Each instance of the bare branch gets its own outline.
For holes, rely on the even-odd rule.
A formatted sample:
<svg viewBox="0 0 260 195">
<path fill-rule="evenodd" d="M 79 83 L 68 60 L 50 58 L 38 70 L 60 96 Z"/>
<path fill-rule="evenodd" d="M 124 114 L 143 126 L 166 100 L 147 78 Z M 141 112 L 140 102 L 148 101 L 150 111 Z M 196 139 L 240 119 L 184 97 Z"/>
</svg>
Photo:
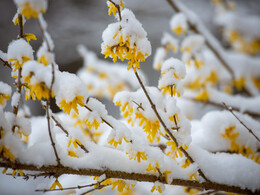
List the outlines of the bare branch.
<svg viewBox="0 0 260 195">
<path fill-rule="evenodd" d="M 11 65 L 7 62 L 9 61 L 5 61 L 4 59 L 0 58 L 0 61 L 2 61 L 4 66 L 6 66 L 10 68 L 11 69 L 12 69 Z"/>
<path fill-rule="evenodd" d="M 260 141 L 260 139 L 255 135 L 253 131 L 244 124 L 233 111 L 231 107 L 229 107 L 223 102 L 224 107 L 239 121 L 249 132 L 250 133 L 258 140 L 259 143 Z"/>
<path fill-rule="evenodd" d="M 105 179 L 103 180 L 102 181 L 91 184 L 84 185 L 80 186 L 80 185 L 74 187 L 70 187 L 59 189 L 37 189 L 34 191 L 39 192 L 46 192 L 59 191 L 68 190 L 79 189 L 83 188 L 90 187 L 97 185 L 101 185 L 99 184 L 106 180 L 107 179 Z"/>
</svg>

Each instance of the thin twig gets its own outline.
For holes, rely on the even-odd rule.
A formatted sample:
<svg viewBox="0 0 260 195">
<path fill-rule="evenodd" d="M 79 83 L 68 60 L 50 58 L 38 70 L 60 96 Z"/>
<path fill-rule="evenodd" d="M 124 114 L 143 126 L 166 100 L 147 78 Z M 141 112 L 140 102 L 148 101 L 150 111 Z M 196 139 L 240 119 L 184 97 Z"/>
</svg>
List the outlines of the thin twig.
<svg viewBox="0 0 260 195">
<path fill-rule="evenodd" d="M 96 188 L 94 188 L 80 194 L 83 195 L 84 195 L 94 191 L 97 190 L 103 189 L 103 188 L 111 185 L 100 185 Z"/>
<path fill-rule="evenodd" d="M 0 58 L 0 61 L 2 61 L 4 66 L 6 66 L 10 68 L 11 69 L 12 69 L 11 65 L 7 62 L 9 61 L 5 61 L 4 59 Z"/>
<path fill-rule="evenodd" d="M 20 95 L 19 94 L 19 99 L 17 105 L 16 104 L 13 108 L 13 113 L 16 117 L 17 116 L 19 109 L 19 104 L 21 97 L 22 89 L 22 85 L 21 81 L 22 75 L 21 76 L 22 71 L 22 67 L 19 67 L 18 71 L 17 86 L 17 91 Z M 23 30 L 23 17 L 20 13 L 18 16 L 19 26 L 19 39 L 23 38 L 24 37 Z M 15 130 L 15 125 L 13 125 L 12 127 L 12 131 L 14 134 Z"/>
<path fill-rule="evenodd" d="M 102 180 L 102 181 L 91 184 L 84 185 L 80 186 L 80 185 L 72 187 L 70 187 L 59 189 L 37 189 L 34 191 L 39 192 L 45 192 L 43 193 L 47 192 L 58 191 L 68 190 L 79 189 L 83 188 L 90 187 L 97 185 L 98 185 L 104 181 L 107 179 Z"/>
<path fill-rule="evenodd" d="M 109 178 L 121 179 L 132 180 L 143 182 L 155 182 L 161 179 L 157 175 L 147 174 L 143 174 L 131 172 L 132 173 L 126 172 L 118 171 L 107 169 L 100 169 L 102 170 L 96 169 L 75 169 L 68 167 L 60 166 L 62 167 L 52 166 L 43 166 L 41 167 L 33 165 L 27 164 L 22 164 L 17 161 L 12 164 L 7 161 L 0 161 L 0 167 L 10 168 L 18 170 L 18 169 L 32 171 L 38 171 L 47 173 L 51 173 L 53 175 L 60 175 L 67 174 L 76 175 L 99 176 L 106 174 L 106 177 Z M 210 189 L 220 191 L 232 192 L 236 193 L 247 194 L 259 194 L 260 190 L 258 187 L 254 192 L 249 189 L 245 188 L 241 189 L 240 187 L 236 186 L 231 186 L 210 181 L 206 181 L 202 182 L 191 180 L 173 179 L 171 185 L 177 185 L 189 187 L 209 190 Z M 162 183 L 166 184 L 166 180 L 163 175 L 163 179 Z"/>
<path fill-rule="evenodd" d="M 164 122 L 159 114 L 155 105 L 151 99 L 139 76 L 137 71 L 135 71 L 135 74 L 139 82 L 141 87 L 145 94 L 151 106 L 151 107 L 156 115 L 158 119 L 164 128 L 167 133 L 174 142 L 175 142 L 177 148 L 178 146 L 180 150 L 181 150 L 191 163 L 194 163 L 194 160 L 192 158 L 182 146 L 179 146 L 179 144 L 177 140 L 173 135 L 169 129 Z M 206 180 L 207 181 L 209 181 L 204 174 L 200 168 L 199 167 L 198 171 L 202 178 Z"/>
<path fill-rule="evenodd" d="M 58 166 L 59 166 L 61 165 L 59 156 L 58 155 L 55 145 L 55 143 L 52 136 L 50 122 L 50 118 L 49 109 L 50 105 L 50 101 L 48 98 L 46 108 L 47 123 L 48 127 L 48 131 L 51 142 L 51 144 L 53 148 L 55 155 Z"/>
<path fill-rule="evenodd" d="M 250 133 L 258 140 L 259 143 L 260 141 L 260 139 L 255 135 L 253 131 L 244 124 L 233 111 L 232 108 L 229 107 L 223 102 L 224 107 L 239 121 L 249 132 Z"/>
</svg>

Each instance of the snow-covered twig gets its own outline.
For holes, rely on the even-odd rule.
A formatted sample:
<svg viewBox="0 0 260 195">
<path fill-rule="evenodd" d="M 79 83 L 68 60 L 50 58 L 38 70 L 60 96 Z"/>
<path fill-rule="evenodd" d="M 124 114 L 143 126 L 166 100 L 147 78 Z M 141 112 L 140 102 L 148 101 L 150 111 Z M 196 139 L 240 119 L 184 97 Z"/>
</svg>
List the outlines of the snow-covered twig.
<svg viewBox="0 0 260 195">
<path fill-rule="evenodd" d="M 18 70 L 17 87 L 17 91 L 20 95 L 19 94 L 19 99 L 16 105 L 13 106 L 13 112 L 15 116 L 17 116 L 19 108 L 19 104 L 21 97 L 22 89 L 22 85 L 21 81 L 22 75 L 21 76 L 22 71 L 22 67 L 21 66 Z M 18 16 L 19 24 L 19 39 L 22 39 L 24 37 L 23 32 L 23 17 L 20 13 Z M 13 134 L 15 131 L 15 127 L 17 126 L 13 125 L 12 130 Z"/>
<path fill-rule="evenodd" d="M 155 105 L 151 99 L 146 89 L 145 88 L 143 83 L 139 76 L 137 71 L 135 71 L 136 78 L 137 78 L 139 82 L 141 87 L 145 94 L 151 106 L 151 107 L 156 115 L 158 119 L 164 128 L 167 133 L 174 142 L 175 142 L 177 148 L 178 146 L 180 149 L 191 163 L 194 163 L 194 161 L 193 159 L 188 153 L 182 146 L 179 146 L 179 144 L 177 140 L 173 135 L 169 129 L 164 122 L 159 114 Z M 206 177 L 205 175 L 199 167 L 198 171 L 202 178 L 206 180 L 207 181 L 209 181 Z M 177 127 L 177 124 L 176 125 Z"/>
<path fill-rule="evenodd" d="M 109 178 L 125 179 L 138 181 L 149 182 L 154 182 L 159 181 L 166 184 L 166 180 L 164 176 L 160 179 L 157 175 L 145 174 L 136 173 L 130 172 L 132 173 L 126 172 L 107 169 L 103 170 L 95 169 L 75 169 L 68 167 L 46 166 L 38 167 L 33 165 L 23 164 L 16 162 L 12 164 L 9 162 L 4 161 L 0 161 L 0 167 L 10 168 L 15 169 L 19 169 L 31 171 L 38 171 L 47 173 L 52 174 L 57 177 L 66 174 L 94 176 L 100 176 L 106 173 L 106 177 Z M 220 191 L 249 194 L 259 194 L 260 192 L 259 190 L 254 191 L 254 192 L 246 188 L 242 188 L 235 186 L 231 186 L 208 181 L 202 182 L 195 181 L 193 180 L 173 179 L 171 185 L 176 185 L 185 186 L 193 188 L 206 189 L 210 189 Z"/>
<path fill-rule="evenodd" d="M 260 139 L 255 135 L 253 131 L 244 124 L 233 111 L 234 110 L 230 107 L 229 107 L 223 102 L 224 107 L 229 111 L 230 111 L 231 114 L 245 127 L 249 132 L 250 133 L 260 142 Z"/>
</svg>

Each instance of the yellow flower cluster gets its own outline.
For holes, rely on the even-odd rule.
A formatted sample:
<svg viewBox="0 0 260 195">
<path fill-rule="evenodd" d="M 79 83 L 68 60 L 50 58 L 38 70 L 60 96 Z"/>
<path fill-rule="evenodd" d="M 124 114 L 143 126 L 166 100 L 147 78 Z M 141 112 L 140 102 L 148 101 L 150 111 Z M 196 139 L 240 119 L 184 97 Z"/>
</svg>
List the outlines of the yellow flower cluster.
<svg viewBox="0 0 260 195">
<path fill-rule="evenodd" d="M 123 140 L 125 140 L 125 142 L 129 143 L 129 141 L 125 138 L 121 138 L 117 140 L 114 139 L 116 138 L 113 138 L 109 141 L 108 142 L 110 145 L 115 147 L 116 149 L 118 145 L 121 145 Z"/>
<path fill-rule="evenodd" d="M 238 31 L 234 30 L 233 30 L 229 32 L 228 36 L 226 36 L 227 40 L 230 44 L 234 46 L 234 49 L 238 50 L 240 52 L 252 55 L 256 55 L 260 53 L 260 39 L 258 39 L 248 40 L 241 35 Z"/>
<path fill-rule="evenodd" d="M 137 70 L 135 69 L 140 69 L 140 62 L 146 61 L 145 60 L 145 56 L 149 56 L 148 55 L 147 53 L 144 54 L 135 47 L 136 43 L 133 44 L 133 48 L 130 44 L 129 37 L 128 35 L 125 39 L 121 33 L 120 37 L 118 32 L 113 36 L 114 40 L 117 36 L 119 36 L 118 42 L 118 44 L 113 46 L 106 45 L 106 49 L 104 53 L 106 59 L 109 55 L 110 56 L 112 57 L 114 62 L 116 62 L 118 57 L 122 62 L 125 59 L 129 60 L 128 64 L 129 64 L 128 68 L 126 69 L 130 70 L 132 67 L 135 72 Z"/>
<path fill-rule="evenodd" d="M 150 171 L 157 172 L 158 167 L 159 169 L 159 164 L 157 161 L 155 166 L 152 166 L 152 164 L 150 162 L 147 169 L 146 170 L 146 171 Z"/>
<path fill-rule="evenodd" d="M 108 8 L 109 6 L 108 15 L 110 16 L 112 12 L 113 16 L 115 16 L 115 15 L 118 10 L 118 9 L 113 3 L 109 2 L 108 3 Z M 123 0 L 120 0 L 120 4 L 117 6 L 124 7 L 125 6 Z"/>
<path fill-rule="evenodd" d="M 134 121 L 139 120 L 139 126 L 143 128 L 144 132 L 148 133 L 147 138 L 150 143 L 152 143 L 153 142 L 156 137 L 156 136 L 160 131 L 160 124 L 158 120 L 154 121 L 152 121 L 144 116 L 142 113 L 143 112 L 138 112 L 138 111 L 134 113 L 132 106 L 131 108 L 128 101 L 123 106 L 119 100 L 115 105 L 121 107 L 121 110 L 123 114 L 123 117 L 127 119 L 127 122 L 133 125 L 134 125 Z M 158 139 L 157 141 L 159 141 Z"/>
<path fill-rule="evenodd" d="M 147 155 L 146 157 L 145 152 L 142 152 L 138 151 L 133 157 L 131 151 L 130 153 L 126 153 L 131 161 L 132 159 L 137 160 L 138 164 L 139 162 L 140 164 L 141 160 L 147 160 Z"/>
<path fill-rule="evenodd" d="M 176 88 L 174 84 L 172 85 L 165 86 L 159 89 L 162 89 L 162 93 L 163 95 L 167 93 L 171 95 L 172 96 L 178 95 L 176 96 L 180 97 L 181 96 L 180 93 Z"/>
<path fill-rule="evenodd" d="M 169 141 L 165 143 L 170 147 L 170 151 L 165 154 L 168 156 L 170 156 L 174 159 L 179 157 L 183 157 L 183 153 L 182 152 L 179 148 L 181 147 L 179 146 L 180 147 L 176 147 L 176 143 L 173 141 Z M 187 146 L 185 146 L 184 149 L 187 149 Z"/>
<path fill-rule="evenodd" d="M 85 105 L 83 101 L 84 99 L 84 97 L 82 96 L 76 96 L 73 100 L 68 102 L 64 99 L 59 103 L 60 107 L 61 110 L 62 108 L 64 112 L 68 114 L 70 114 L 70 113 L 72 109 L 78 114 L 79 114 L 77 106 L 80 105 L 78 106 L 83 106 Z"/>
<path fill-rule="evenodd" d="M 21 10 L 21 14 L 28 19 L 33 18 L 38 18 L 38 15 L 41 13 L 45 13 L 46 10 L 42 8 L 40 11 L 36 10 L 29 2 L 25 2 L 25 3 L 19 5 L 19 7 Z"/>
<path fill-rule="evenodd" d="M 48 88 L 44 82 L 40 82 L 35 84 L 27 83 L 25 90 L 26 94 L 25 95 L 25 100 L 27 100 L 31 98 L 34 100 L 39 99 L 37 100 L 45 99 L 49 99 L 50 97 L 50 93 Z M 54 95 L 52 92 L 51 96 L 54 97 Z"/>
<path fill-rule="evenodd" d="M 8 60 L 9 64 L 10 62 L 12 66 L 14 66 L 13 72 L 14 72 L 19 69 L 22 68 L 23 64 L 28 61 L 31 60 L 30 58 L 26 56 L 22 56 L 22 60 L 20 62 L 18 59 L 14 59 L 12 58 Z"/>
<path fill-rule="evenodd" d="M 14 162 L 15 158 L 13 154 L 11 153 L 10 149 L 7 148 L 3 145 L 1 145 L 0 148 L 0 154 L 2 154 L 4 158 L 8 159 L 12 162 Z"/>
<path fill-rule="evenodd" d="M 226 128 L 225 129 L 225 133 L 221 134 L 223 138 L 230 140 L 230 151 L 238 154 L 242 154 L 244 156 L 253 160 L 257 163 L 260 164 L 260 153 L 256 151 L 255 153 L 252 149 L 252 148 L 242 145 L 242 146 L 237 143 L 236 140 L 240 134 L 239 132 L 235 132 L 235 125 L 231 126 L 230 126 Z"/>
<path fill-rule="evenodd" d="M 71 138 L 68 143 L 68 147 L 67 145 L 68 149 L 72 143 L 75 149 L 77 149 L 79 144 L 80 146 L 81 144 L 81 143 L 78 139 L 74 139 L 73 142 Z M 74 157 L 78 157 L 75 151 L 71 150 L 69 150 L 68 153 L 69 156 Z"/>
<path fill-rule="evenodd" d="M 122 180 L 117 180 L 113 181 L 111 180 L 112 187 L 111 190 L 114 190 L 117 186 L 117 190 L 120 192 L 126 191 L 127 192 L 131 192 L 131 188 L 132 188 L 136 185 L 132 184 L 129 184 Z"/>
</svg>

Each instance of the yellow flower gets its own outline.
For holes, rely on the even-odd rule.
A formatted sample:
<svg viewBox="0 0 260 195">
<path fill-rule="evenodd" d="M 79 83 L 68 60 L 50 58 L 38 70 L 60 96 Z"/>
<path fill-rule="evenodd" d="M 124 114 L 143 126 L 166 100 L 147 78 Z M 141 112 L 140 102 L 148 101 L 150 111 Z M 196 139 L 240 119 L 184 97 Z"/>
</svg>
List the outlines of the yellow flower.
<svg viewBox="0 0 260 195">
<path fill-rule="evenodd" d="M 179 36 L 183 33 L 184 34 L 186 34 L 186 30 L 181 27 L 182 26 L 178 26 L 174 28 L 173 27 L 172 31 L 175 32 L 177 36 Z"/>
<path fill-rule="evenodd" d="M 215 70 L 212 70 L 210 74 L 206 79 L 207 82 L 210 82 L 214 85 L 216 85 L 219 79 L 218 80 L 218 76 Z"/>
<path fill-rule="evenodd" d="M 148 168 L 147 167 L 146 171 L 152 171 L 157 172 L 157 168 L 159 168 L 159 166 L 158 162 L 156 162 L 156 166 L 155 167 L 150 164 L 152 163 L 149 163 Z"/>
<path fill-rule="evenodd" d="M 189 159 L 185 159 L 185 161 L 183 165 L 180 166 L 183 168 L 187 168 L 191 163 Z"/>
<path fill-rule="evenodd" d="M 245 77 L 243 77 L 233 80 L 233 82 L 234 86 L 238 89 L 237 90 L 241 91 L 244 87 L 245 85 L 245 80 L 246 82 Z"/>
<path fill-rule="evenodd" d="M 157 187 L 154 185 L 151 190 L 152 194 L 156 189 L 159 193 L 163 193 L 162 192 L 161 186 L 157 186 Z"/>
<path fill-rule="evenodd" d="M 235 140 L 239 135 L 239 132 L 234 132 L 234 131 L 236 127 L 234 124 L 233 126 L 232 126 L 225 128 L 225 133 L 223 134 L 222 135 L 223 138 L 227 138 L 231 140 Z"/>
<path fill-rule="evenodd" d="M 0 93 L 0 105 L 4 106 L 6 101 L 10 99 L 10 95 L 8 94 L 6 94 Z"/>
<path fill-rule="evenodd" d="M 37 61 L 39 63 L 41 63 L 45 66 L 47 66 L 49 63 L 47 59 L 43 54 Z"/>
<path fill-rule="evenodd" d="M 39 99 L 37 100 L 45 99 L 49 99 L 50 97 L 49 89 L 48 88 L 45 84 L 44 82 L 38 82 L 40 83 L 32 84 L 28 84 L 29 89 L 26 89 L 25 100 L 32 98 L 34 100 Z M 54 95 L 52 94 L 51 94 L 52 96 Z"/>
<path fill-rule="evenodd" d="M 200 69 L 199 68 L 204 65 L 204 61 L 195 59 L 194 62 L 194 63 L 196 67 L 196 68 Z"/>
<path fill-rule="evenodd" d="M 210 95 L 204 88 L 203 91 L 194 98 L 199 101 L 204 101 L 204 102 L 208 101 L 209 97 L 210 99 Z"/>
<path fill-rule="evenodd" d="M 124 189 L 126 189 L 126 184 L 127 186 L 126 182 L 125 182 L 122 180 L 117 180 L 113 182 L 112 181 L 112 186 L 111 190 L 114 190 L 117 186 L 117 188 L 119 192 L 123 192 Z"/>
<path fill-rule="evenodd" d="M 138 161 L 139 164 L 141 162 L 141 158 L 143 160 L 147 160 L 147 158 L 144 152 L 142 152 L 138 151 L 134 157 L 130 156 L 132 154 L 128 153 L 125 154 L 128 154 L 130 160 L 132 160 L 133 159 Z"/>
<path fill-rule="evenodd" d="M 10 149 L 7 148 L 3 145 L 1 145 L 0 148 L 0 153 L 2 153 L 3 157 L 10 160 L 12 163 L 15 159 L 15 158 L 13 154 L 11 153 Z"/>
<path fill-rule="evenodd" d="M 168 175 L 172 172 L 168 170 L 167 170 L 165 171 L 164 172 L 165 179 L 167 184 L 169 184 L 169 180 Z"/>
<path fill-rule="evenodd" d="M 122 140 L 124 139 L 125 141 L 125 142 L 129 143 L 129 141 L 125 138 L 120 138 L 117 142 L 113 137 L 110 141 L 107 142 L 112 146 L 113 146 L 113 144 L 116 149 L 118 144 L 121 145 L 122 144 Z"/>
<path fill-rule="evenodd" d="M 59 181 L 58 180 L 57 178 L 54 183 L 51 185 L 50 190 L 55 190 L 56 188 L 57 185 L 61 191 L 63 188 Z"/>
<path fill-rule="evenodd" d="M 33 18 L 37 19 L 35 18 L 38 18 L 39 13 L 45 13 L 46 9 L 45 11 L 43 8 L 39 11 L 32 7 L 29 2 L 25 2 L 25 3 L 19 5 L 19 7 L 21 10 L 21 14 L 27 18 L 28 19 Z"/>
<path fill-rule="evenodd" d="M 10 62 L 14 68 L 13 72 L 14 72 L 19 69 L 22 68 L 23 64 L 28 61 L 31 60 L 30 58 L 26 56 L 22 56 L 22 61 L 17 60 L 19 59 L 14 59 L 12 58 L 7 61 Z"/>
<path fill-rule="evenodd" d="M 114 17 L 115 15 L 118 10 L 118 9 L 113 3 L 109 2 L 108 5 L 109 8 L 108 13 L 109 17 L 111 14 L 112 12 Z M 124 7 L 124 5 L 123 0 L 120 0 L 120 4 L 117 6 Z"/>
<path fill-rule="evenodd" d="M 137 70 L 135 69 L 140 69 L 140 62 L 146 61 L 145 60 L 145 56 L 149 56 L 148 55 L 147 53 L 144 54 L 135 47 L 136 43 L 132 44 L 135 46 L 131 48 L 129 38 L 128 36 L 124 39 L 121 33 L 120 37 L 117 32 L 114 36 L 113 38 L 119 36 L 119 37 L 118 44 L 113 46 L 106 45 L 106 49 L 104 53 L 106 59 L 109 55 L 110 56 L 113 58 L 113 62 L 116 62 L 118 57 L 122 62 L 125 59 L 129 60 L 128 62 L 129 66 L 128 66 L 127 70 L 130 70 L 132 67 L 135 72 Z"/>
<path fill-rule="evenodd" d="M 165 95 L 163 94 L 168 93 L 172 96 L 175 95 L 173 96 L 177 95 L 179 98 L 181 96 L 180 92 L 176 89 L 175 85 L 167 85 L 169 86 L 165 86 L 160 89 L 163 89 L 162 94 Z"/>
<path fill-rule="evenodd" d="M 82 96 L 76 96 L 72 101 L 68 102 L 65 99 L 63 100 L 59 103 L 60 105 L 60 109 L 63 109 L 64 112 L 68 114 L 70 114 L 72 108 L 77 114 L 79 114 L 78 112 L 77 105 L 82 106 L 84 106 L 84 101 L 83 103 L 84 97 Z"/>
<path fill-rule="evenodd" d="M 71 150 L 69 150 L 68 153 L 69 156 L 74 157 L 78 157 L 75 151 Z"/>
<path fill-rule="evenodd" d="M 30 40 L 37 40 L 36 36 L 34 34 L 30 33 L 26 33 L 24 34 L 27 41 L 29 43 Z"/>
</svg>

